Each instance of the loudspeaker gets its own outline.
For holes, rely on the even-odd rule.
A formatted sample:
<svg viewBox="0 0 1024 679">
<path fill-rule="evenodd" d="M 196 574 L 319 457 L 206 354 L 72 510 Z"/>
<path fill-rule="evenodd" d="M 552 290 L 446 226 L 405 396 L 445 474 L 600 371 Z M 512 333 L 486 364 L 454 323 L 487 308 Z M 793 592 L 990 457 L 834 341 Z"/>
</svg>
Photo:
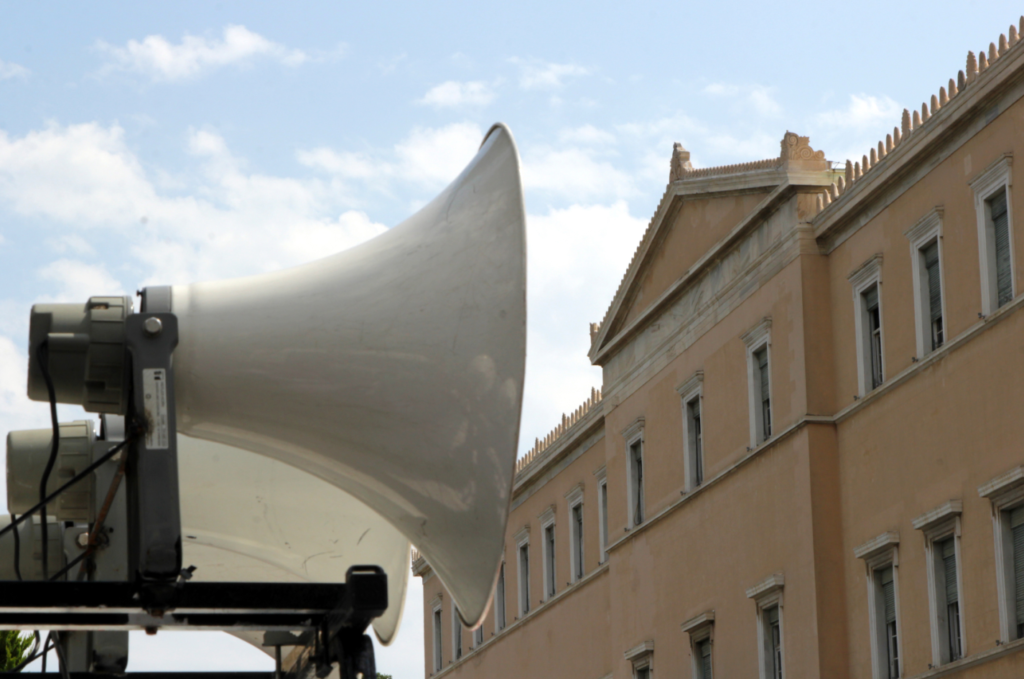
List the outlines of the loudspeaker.
<svg viewBox="0 0 1024 679">
<path fill-rule="evenodd" d="M 376 238 L 350 250 L 299 267 L 241 279 L 173 286 L 169 306 L 178 319 L 180 341 L 173 357 L 180 433 L 271 456 L 317 477 L 355 497 L 380 514 L 418 548 L 448 588 L 467 626 L 476 626 L 488 608 L 503 549 L 517 448 L 525 359 L 525 216 L 517 150 L 509 129 L 499 124 L 490 129 L 474 159 L 451 185 L 415 215 Z M 328 507 L 309 507 L 310 521 L 333 510 Z"/>
<path fill-rule="evenodd" d="M 400 622 L 410 570 L 408 540 L 381 516 L 342 490 L 299 469 L 270 458 L 225 445 L 186 436 L 178 436 L 178 453 L 183 535 L 183 564 L 196 567 L 192 578 L 197 581 L 247 582 L 344 582 L 348 567 L 363 564 L 379 565 L 387 572 L 389 606 L 383 615 L 373 620 L 374 631 L 385 646 L 393 640 Z M 242 637 L 258 646 L 264 636 L 260 633 Z"/>
<path fill-rule="evenodd" d="M 177 433 L 269 456 L 334 486 L 369 507 L 417 547 L 447 587 L 467 626 L 474 627 L 487 612 L 503 549 L 517 449 L 525 360 L 526 324 L 525 214 L 516 145 L 507 127 L 497 124 L 488 132 L 476 156 L 454 182 L 416 214 L 368 243 L 303 266 L 241 279 L 146 289 L 143 296 L 146 316 L 145 324 L 132 316 L 131 299 L 94 297 L 85 305 L 36 305 L 30 327 L 29 396 L 46 401 L 47 390 L 40 366 L 49 365 L 58 402 L 79 403 L 91 412 L 126 413 L 129 365 L 137 371 L 133 405 L 147 423 L 146 446 L 167 450 L 165 425 L 176 410 Z M 154 578 L 165 577 L 175 562 L 177 523 L 166 516 L 154 493 L 170 492 L 174 467 L 162 466 L 165 456 L 147 454 L 139 459 L 168 477 L 133 468 L 148 484 L 146 493 L 134 493 L 141 529 L 132 534 L 149 542 L 132 551 L 150 560 L 140 569 Z M 310 524 L 338 507 L 308 506 Z M 174 394 L 173 409 L 162 410 L 162 387 Z M 171 364 L 158 351 L 170 351 L 176 342 Z M 167 364 L 174 379 L 163 379 Z"/>
</svg>

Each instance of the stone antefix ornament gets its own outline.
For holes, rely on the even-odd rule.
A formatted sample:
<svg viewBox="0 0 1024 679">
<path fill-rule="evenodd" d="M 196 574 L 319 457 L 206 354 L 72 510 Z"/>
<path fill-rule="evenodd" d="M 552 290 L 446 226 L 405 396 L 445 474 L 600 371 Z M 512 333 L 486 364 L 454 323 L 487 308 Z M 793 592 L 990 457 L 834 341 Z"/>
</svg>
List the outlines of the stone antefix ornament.
<svg viewBox="0 0 1024 679">
<path fill-rule="evenodd" d="M 823 170 L 828 169 L 823 151 L 816 151 L 809 145 L 809 137 L 787 131 L 781 142 L 780 162 L 782 166 L 790 169 L 813 170 Z"/>
<path fill-rule="evenodd" d="M 674 182 L 683 178 L 685 173 L 693 170 L 690 160 L 690 152 L 685 149 L 678 141 L 673 147 L 673 152 L 670 164 L 670 183 Z"/>
</svg>

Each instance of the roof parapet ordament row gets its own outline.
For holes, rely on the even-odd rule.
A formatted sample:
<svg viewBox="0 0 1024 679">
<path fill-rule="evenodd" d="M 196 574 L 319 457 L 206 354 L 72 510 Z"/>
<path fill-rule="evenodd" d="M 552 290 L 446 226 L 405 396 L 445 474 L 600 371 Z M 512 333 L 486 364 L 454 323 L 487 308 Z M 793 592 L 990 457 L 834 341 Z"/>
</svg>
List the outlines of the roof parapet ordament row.
<svg viewBox="0 0 1024 679">
<path fill-rule="evenodd" d="M 597 404 L 602 400 L 601 390 L 592 388 L 590 397 L 569 415 L 563 413 L 561 422 L 542 439 L 535 439 L 535 444 L 527 454 L 516 462 L 516 475 L 522 473 L 539 455 L 558 440 L 577 423 Z"/>
<path fill-rule="evenodd" d="M 965 70 L 960 70 L 955 81 L 950 77 L 947 87 L 940 87 L 938 94 L 930 96 L 930 102 L 922 103 L 920 111 L 904 109 L 899 127 L 894 127 L 892 135 L 886 135 L 885 144 L 881 142 L 858 162 L 846 161 L 845 177 L 841 177 L 817 198 L 818 214 L 826 210 L 887 155 L 895 150 L 901 143 L 929 121 L 937 112 L 977 79 L 992 63 L 1004 55 L 1020 41 L 1020 34 L 1024 32 L 1024 15 L 1019 20 L 1020 29 L 1012 24 L 1006 34 L 1001 34 L 997 42 L 990 43 L 987 53 L 982 49 L 977 56 L 970 50 L 966 58 Z"/>
</svg>

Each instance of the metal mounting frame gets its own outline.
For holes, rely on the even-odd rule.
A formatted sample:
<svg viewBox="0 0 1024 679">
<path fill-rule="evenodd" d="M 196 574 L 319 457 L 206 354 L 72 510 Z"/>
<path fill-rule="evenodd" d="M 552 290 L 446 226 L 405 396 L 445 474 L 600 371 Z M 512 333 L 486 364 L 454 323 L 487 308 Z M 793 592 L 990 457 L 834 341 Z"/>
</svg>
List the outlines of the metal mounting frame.
<svg viewBox="0 0 1024 679">
<path fill-rule="evenodd" d="M 340 663 L 343 679 L 355 679 L 358 671 L 370 677 L 374 662 L 371 642 L 364 633 L 371 620 L 387 609 L 387 575 L 377 566 L 356 566 L 348 570 L 345 584 L 235 583 L 181 582 L 172 585 L 126 582 L 55 582 L 33 581 L 0 584 L 0 629 L 76 631 L 125 630 L 284 631 L 314 632 L 315 647 L 310 659 L 291 676 L 327 676 L 334 661 Z"/>
<path fill-rule="evenodd" d="M 171 310 L 171 287 L 153 287 L 142 290 L 142 310 L 124 318 L 125 348 L 130 355 L 131 375 L 127 418 L 137 438 L 128 448 L 127 483 L 130 582 L 62 581 L 0 582 L 0 630 L 98 631 L 175 629 L 179 630 L 301 632 L 296 639 L 305 646 L 312 638 L 312 650 L 287 675 L 294 678 L 326 677 L 337 661 L 342 679 L 371 679 L 376 676 L 373 646 L 365 629 L 388 607 L 387 576 L 379 566 L 353 566 L 347 571 L 345 584 L 189 582 L 190 573 L 183 572 L 174 385 L 172 354 L 178 342 L 178 320 Z M 139 679 L 175 679 L 185 674 L 190 678 L 255 679 L 280 675 L 280 667 L 273 673 L 127 673 Z M 71 672 L 72 678 L 110 677 L 99 672 Z"/>
</svg>

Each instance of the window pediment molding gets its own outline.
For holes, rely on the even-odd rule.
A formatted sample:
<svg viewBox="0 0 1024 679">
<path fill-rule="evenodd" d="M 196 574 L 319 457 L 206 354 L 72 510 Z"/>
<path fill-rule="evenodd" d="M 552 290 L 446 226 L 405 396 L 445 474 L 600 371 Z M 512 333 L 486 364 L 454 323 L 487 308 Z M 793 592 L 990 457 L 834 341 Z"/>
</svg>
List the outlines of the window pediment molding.
<svg viewBox="0 0 1024 679">
<path fill-rule="evenodd" d="M 704 378 L 704 372 L 702 369 L 696 371 L 692 376 L 680 385 L 675 388 L 677 392 L 684 400 L 688 400 L 691 396 L 701 388 Z"/>
<path fill-rule="evenodd" d="M 529 541 L 530 533 L 530 527 L 528 524 L 525 526 L 513 536 L 513 541 L 516 543 L 517 547 Z"/>
<path fill-rule="evenodd" d="M 962 513 L 962 501 L 958 499 L 952 499 L 912 520 L 912 525 L 916 530 L 920 530 L 929 536 L 946 532 L 955 521 Z"/>
<path fill-rule="evenodd" d="M 654 639 L 646 640 L 640 644 L 624 652 L 624 659 L 631 662 L 635 662 L 654 652 Z"/>
<path fill-rule="evenodd" d="M 880 271 L 883 260 L 882 253 L 876 253 L 853 272 L 849 274 L 847 278 L 855 290 L 855 294 L 868 285 L 875 283 L 881 284 L 880 275 Z"/>
<path fill-rule="evenodd" d="M 645 419 L 643 416 L 639 416 L 628 426 L 622 431 L 622 436 L 630 443 L 637 438 L 643 439 L 643 434 L 645 423 Z"/>
<path fill-rule="evenodd" d="M 602 481 L 606 478 L 607 474 L 606 466 L 602 466 L 593 472 L 593 474 L 598 481 Z"/>
<path fill-rule="evenodd" d="M 898 547 L 900 539 L 897 531 L 887 531 L 862 544 L 854 549 L 854 556 L 871 564 L 892 555 L 894 560 L 895 552 L 895 548 Z"/>
<path fill-rule="evenodd" d="M 769 337 L 772 324 L 772 317 L 766 316 L 753 327 L 740 337 L 748 349 L 752 349 L 755 345 L 759 345 L 761 341 Z"/>
<path fill-rule="evenodd" d="M 582 502 L 584 493 L 584 486 L 582 482 L 579 482 L 565 494 L 565 497 L 570 507 L 571 507 Z"/>
<path fill-rule="evenodd" d="M 774 573 L 763 580 L 756 585 L 746 590 L 746 598 L 755 600 L 759 607 L 781 601 L 781 596 L 784 585 L 784 577 L 783 573 Z"/>
<path fill-rule="evenodd" d="M 916 223 L 903 233 L 916 248 L 936 234 L 941 238 L 944 210 L 944 205 L 937 205 Z"/>
<path fill-rule="evenodd" d="M 555 506 L 551 505 L 543 512 L 539 515 L 538 520 L 542 527 L 545 528 L 555 523 Z"/>
<path fill-rule="evenodd" d="M 1005 152 L 985 169 L 968 182 L 975 196 L 976 205 L 980 205 L 993 191 L 1004 185 L 1012 186 L 1012 170 L 1013 152 Z"/>
<path fill-rule="evenodd" d="M 434 611 L 438 610 L 442 607 L 443 595 L 441 592 L 432 599 L 429 605 L 429 608 Z"/>
<path fill-rule="evenodd" d="M 1014 503 L 1024 497 L 1024 466 L 1018 466 L 981 485 L 978 489 L 979 497 L 990 499 L 994 505 L 998 508 Z"/>
<path fill-rule="evenodd" d="M 715 619 L 715 611 L 711 609 L 700 614 L 682 623 L 681 628 L 683 632 L 689 634 L 693 641 L 699 640 L 705 638 L 709 635 Z"/>
</svg>

